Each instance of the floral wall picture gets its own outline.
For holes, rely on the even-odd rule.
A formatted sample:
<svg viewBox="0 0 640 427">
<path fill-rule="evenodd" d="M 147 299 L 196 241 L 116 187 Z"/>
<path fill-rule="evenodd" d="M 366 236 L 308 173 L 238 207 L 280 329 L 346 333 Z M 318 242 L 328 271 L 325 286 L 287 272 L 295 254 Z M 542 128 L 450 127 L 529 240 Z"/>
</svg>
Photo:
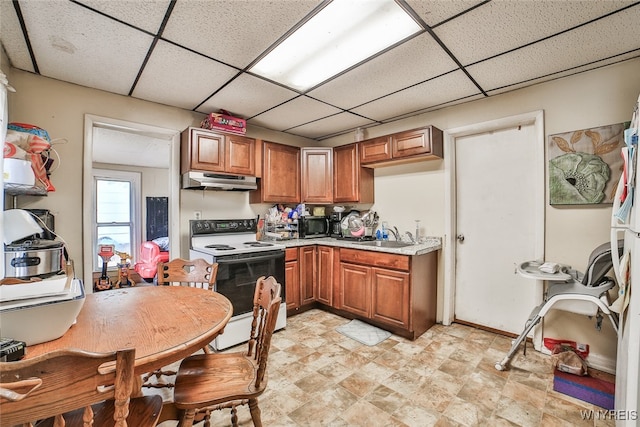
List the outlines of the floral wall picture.
<svg viewBox="0 0 640 427">
<path fill-rule="evenodd" d="M 617 184 L 622 172 L 623 162 L 619 150 L 624 146 L 623 139 L 624 123 L 557 134 L 549 136 L 548 143 L 549 193 L 551 205 L 605 204 L 613 202 Z"/>
</svg>

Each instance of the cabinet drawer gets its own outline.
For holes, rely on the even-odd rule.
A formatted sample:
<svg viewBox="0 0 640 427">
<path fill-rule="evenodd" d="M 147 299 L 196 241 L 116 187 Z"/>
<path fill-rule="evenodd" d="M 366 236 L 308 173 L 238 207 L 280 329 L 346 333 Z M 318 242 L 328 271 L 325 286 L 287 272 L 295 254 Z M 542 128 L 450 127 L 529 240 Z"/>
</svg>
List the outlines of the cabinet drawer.
<svg viewBox="0 0 640 427">
<path fill-rule="evenodd" d="M 340 248 L 340 261 L 345 262 L 368 265 L 372 266 L 389 268 L 399 270 L 409 271 L 410 265 L 410 257 L 405 255 L 401 255 L 361 250 Z"/>
<path fill-rule="evenodd" d="M 288 261 L 293 261 L 297 260 L 298 251 L 298 247 L 293 247 L 291 248 L 287 248 L 285 251 L 285 262 Z"/>
</svg>

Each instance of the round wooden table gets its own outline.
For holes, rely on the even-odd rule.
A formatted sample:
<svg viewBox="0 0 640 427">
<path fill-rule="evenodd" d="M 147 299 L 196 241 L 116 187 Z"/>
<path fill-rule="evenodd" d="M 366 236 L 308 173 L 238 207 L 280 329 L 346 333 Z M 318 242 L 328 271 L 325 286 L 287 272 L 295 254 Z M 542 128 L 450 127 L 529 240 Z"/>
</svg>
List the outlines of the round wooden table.
<svg viewBox="0 0 640 427">
<path fill-rule="evenodd" d="M 30 358 L 59 349 L 73 348 L 93 352 L 110 352 L 125 348 L 136 348 L 135 373 L 141 375 L 175 362 L 194 353 L 216 338 L 223 330 L 232 315 L 232 306 L 229 300 L 217 292 L 183 286 L 141 286 L 107 291 L 87 295 L 86 300 L 75 324 L 61 337 L 55 340 L 26 347 L 26 358 Z M 46 319 L 41 319 L 45 328 Z"/>
</svg>

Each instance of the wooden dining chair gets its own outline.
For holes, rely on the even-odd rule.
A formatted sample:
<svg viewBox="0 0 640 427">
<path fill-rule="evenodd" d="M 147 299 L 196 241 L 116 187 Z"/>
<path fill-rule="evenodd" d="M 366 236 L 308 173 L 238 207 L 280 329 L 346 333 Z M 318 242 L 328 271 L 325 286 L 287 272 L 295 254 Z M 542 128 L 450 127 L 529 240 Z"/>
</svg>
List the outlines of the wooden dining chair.
<svg viewBox="0 0 640 427">
<path fill-rule="evenodd" d="M 208 426 L 211 411 L 231 408 L 231 419 L 233 426 L 237 426 L 237 406 L 248 404 L 254 426 L 262 427 L 258 398 L 265 390 L 267 383 L 266 370 L 272 335 L 274 331 L 281 302 L 281 286 L 272 275 L 266 279 L 263 275 L 257 281 L 254 296 L 253 318 L 247 352 L 200 354 L 184 358 L 178 370 L 174 392 L 174 404 L 181 413 L 180 427 L 191 427 L 196 416 L 205 420 Z"/>
<path fill-rule="evenodd" d="M 32 426 L 39 420 L 36 426 L 66 426 L 123 427 L 127 426 L 136 427 L 156 426 L 164 403 L 159 396 L 149 396 L 130 398 L 134 382 L 134 369 L 135 349 L 126 349 L 108 353 L 93 353 L 77 350 L 60 350 L 29 359 L 10 362 L 0 362 L 0 426 L 4 427 L 17 425 Z"/>
<path fill-rule="evenodd" d="M 218 267 L 217 263 L 209 263 L 203 259 L 188 260 L 177 258 L 167 262 L 159 262 L 157 270 L 157 282 L 158 286 L 187 286 L 213 290 L 217 275 Z M 168 367 L 163 367 L 147 374 L 142 377 L 142 387 L 147 388 L 173 388 L 174 384 L 166 379 L 175 375 L 177 371 Z M 214 353 L 208 344 L 202 349 L 206 354 Z M 150 380 L 155 376 L 155 381 Z"/>
<path fill-rule="evenodd" d="M 159 262 L 157 271 L 158 277 L 157 282 L 159 286 L 164 285 L 172 285 L 187 286 L 213 290 L 217 275 L 218 267 L 217 263 L 209 263 L 203 259 L 188 260 L 177 258 L 167 262 Z"/>
</svg>

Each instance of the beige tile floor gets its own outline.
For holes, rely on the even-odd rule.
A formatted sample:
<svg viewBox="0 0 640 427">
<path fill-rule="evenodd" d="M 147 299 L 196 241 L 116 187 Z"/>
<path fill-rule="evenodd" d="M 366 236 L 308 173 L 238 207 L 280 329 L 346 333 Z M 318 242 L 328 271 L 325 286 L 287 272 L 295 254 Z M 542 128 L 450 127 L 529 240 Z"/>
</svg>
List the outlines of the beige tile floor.
<svg viewBox="0 0 640 427">
<path fill-rule="evenodd" d="M 267 390 L 259 400 L 264 426 L 420 426 L 614 426 L 612 419 L 583 419 L 583 413 L 604 414 L 603 409 L 560 393 L 553 391 L 553 377 L 549 357 L 529 348 L 525 358 L 521 350 L 514 358 L 508 371 L 499 372 L 494 367 L 495 362 L 503 358 L 510 346 L 510 338 L 458 324 L 450 326 L 435 325 L 414 342 L 393 335 L 376 346 L 366 346 L 335 331 L 336 327 L 350 320 L 319 310 L 311 310 L 288 319 L 287 328 L 274 334 L 269 361 L 269 381 Z M 212 426 L 230 426 L 230 413 L 217 411 L 212 418 Z M 247 406 L 238 409 L 240 426 L 253 426 Z M 167 427 L 176 423 L 166 422 L 161 425 Z"/>
</svg>

